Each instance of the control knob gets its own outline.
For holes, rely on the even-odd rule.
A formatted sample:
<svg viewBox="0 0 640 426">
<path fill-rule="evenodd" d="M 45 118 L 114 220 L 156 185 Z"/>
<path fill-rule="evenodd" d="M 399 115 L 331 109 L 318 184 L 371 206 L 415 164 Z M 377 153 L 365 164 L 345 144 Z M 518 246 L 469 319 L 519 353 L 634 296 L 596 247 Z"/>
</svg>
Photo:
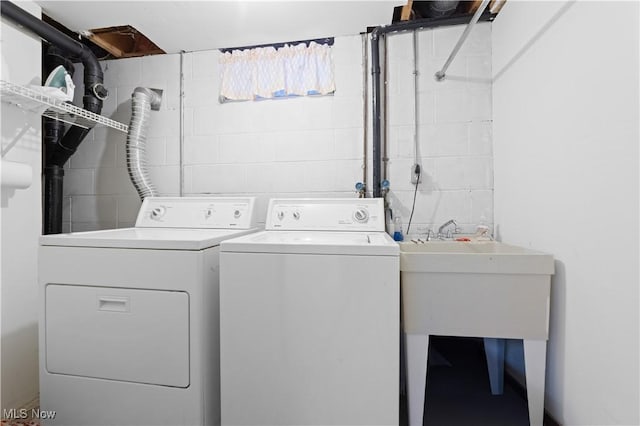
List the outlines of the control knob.
<svg viewBox="0 0 640 426">
<path fill-rule="evenodd" d="M 163 217 L 166 212 L 166 208 L 162 206 L 159 206 L 152 209 L 150 215 L 151 219 L 155 220 L 159 220 Z"/>
<path fill-rule="evenodd" d="M 295 211 L 294 213 L 293 211 L 293 217 L 295 220 L 299 220 L 301 215 L 299 211 Z"/>
<path fill-rule="evenodd" d="M 369 218 L 369 214 L 367 210 L 363 208 L 360 208 L 355 211 L 353 216 L 356 222 L 361 223 L 367 223 L 367 222 Z"/>
</svg>

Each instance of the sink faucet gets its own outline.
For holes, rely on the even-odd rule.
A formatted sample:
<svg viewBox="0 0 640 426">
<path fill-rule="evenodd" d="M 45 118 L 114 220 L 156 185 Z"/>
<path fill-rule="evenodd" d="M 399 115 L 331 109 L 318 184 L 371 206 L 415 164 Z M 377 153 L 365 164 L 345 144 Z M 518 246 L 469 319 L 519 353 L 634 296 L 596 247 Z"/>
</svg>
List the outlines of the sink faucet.
<svg viewBox="0 0 640 426">
<path fill-rule="evenodd" d="M 445 237 L 444 231 L 448 226 L 453 225 L 454 225 L 454 232 L 458 232 L 459 228 L 458 229 L 457 223 L 454 219 L 450 219 L 439 227 L 438 229 L 437 238 L 442 240 L 445 239 Z M 446 238 L 451 238 L 452 238 L 452 234 L 451 230 L 447 230 Z"/>
<path fill-rule="evenodd" d="M 428 227 L 426 234 L 425 241 L 430 241 L 433 235 L 432 230 L 429 228 Z"/>
</svg>

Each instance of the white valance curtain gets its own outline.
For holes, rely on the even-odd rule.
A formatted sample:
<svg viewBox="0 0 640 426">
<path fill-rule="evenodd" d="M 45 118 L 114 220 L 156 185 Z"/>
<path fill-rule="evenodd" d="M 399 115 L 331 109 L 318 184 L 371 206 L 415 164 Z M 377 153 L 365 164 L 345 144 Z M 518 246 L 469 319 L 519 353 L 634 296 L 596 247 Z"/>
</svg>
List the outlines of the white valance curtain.
<svg viewBox="0 0 640 426">
<path fill-rule="evenodd" d="M 226 52 L 221 55 L 219 60 L 221 73 L 220 102 L 232 101 L 268 99 L 292 96 L 323 95 L 332 94 L 335 90 L 335 85 L 331 51 L 331 45 L 311 42 L 307 45 L 303 43 L 292 45 L 286 44 L 282 47 L 278 48 L 271 46 Z"/>
</svg>

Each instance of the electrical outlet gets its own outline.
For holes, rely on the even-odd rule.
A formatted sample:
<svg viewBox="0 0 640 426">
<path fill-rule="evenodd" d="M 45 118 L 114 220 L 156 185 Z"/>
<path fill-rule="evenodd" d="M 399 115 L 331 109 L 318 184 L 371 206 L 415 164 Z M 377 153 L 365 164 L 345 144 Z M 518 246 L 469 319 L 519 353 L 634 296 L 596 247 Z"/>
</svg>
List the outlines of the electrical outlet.
<svg viewBox="0 0 640 426">
<path fill-rule="evenodd" d="M 422 176 L 421 167 L 419 164 L 415 164 L 411 166 L 411 184 L 415 185 L 419 183 L 422 183 Z"/>
</svg>

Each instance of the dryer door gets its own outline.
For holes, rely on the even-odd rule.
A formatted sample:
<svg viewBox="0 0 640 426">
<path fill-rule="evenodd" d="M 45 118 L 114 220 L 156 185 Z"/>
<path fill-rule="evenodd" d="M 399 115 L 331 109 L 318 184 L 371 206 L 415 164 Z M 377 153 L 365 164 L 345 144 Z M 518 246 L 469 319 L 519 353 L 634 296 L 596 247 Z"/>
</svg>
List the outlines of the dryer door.
<svg viewBox="0 0 640 426">
<path fill-rule="evenodd" d="M 51 284 L 46 286 L 45 294 L 46 300 L 45 322 L 46 338 L 46 369 L 53 373 L 179 387 L 188 387 L 189 383 L 189 295 L 185 292 Z"/>
</svg>

